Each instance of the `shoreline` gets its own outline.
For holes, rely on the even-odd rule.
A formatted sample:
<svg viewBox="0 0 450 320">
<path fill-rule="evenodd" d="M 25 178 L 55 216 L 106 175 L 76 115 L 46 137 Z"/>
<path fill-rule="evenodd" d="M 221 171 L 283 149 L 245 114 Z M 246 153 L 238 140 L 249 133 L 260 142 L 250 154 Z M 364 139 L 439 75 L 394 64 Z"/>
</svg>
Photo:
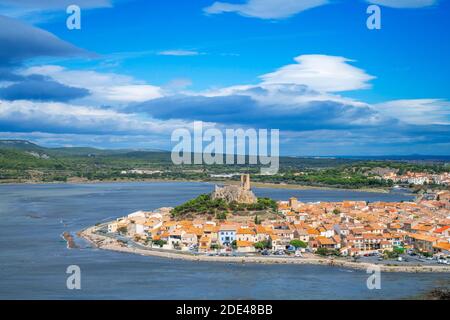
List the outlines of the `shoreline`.
<svg viewBox="0 0 450 320">
<path fill-rule="evenodd" d="M 293 184 L 280 184 L 272 183 L 256 182 L 252 182 L 252 186 L 253 185 L 258 188 L 267 188 L 282 189 L 305 190 L 311 189 L 316 190 L 342 190 L 356 192 L 361 192 L 384 193 L 389 193 L 391 189 L 387 188 L 362 188 L 358 189 L 350 188 L 342 188 L 327 186 L 313 186 Z"/>
<path fill-rule="evenodd" d="M 78 181 L 74 180 L 70 181 L 52 181 L 48 182 L 40 181 L 12 182 L 0 182 L 0 186 L 3 185 L 36 185 L 40 184 L 44 185 L 49 184 L 60 184 L 75 185 L 79 184 L 83 185 L 107 183 L 142 183 L 175 182 L 185 182 L 187 183 L 192 182 L 201 183 L 222 184 L 226 183 L 223 181 L 212 180 L 178 179 L 148 179 L 130 180 L 125 179 L 121 180 L 82 180 Z M 358 189 L 352 188 L 343 188 L 328 186 L 314 186 L 294 184 L 282 184 L 259 182 L 252 182 L 252 185 L 257 188 L 291 189 L 292 190 L 336 190 L 356 192 L 381 193 L 389 193 L 391 189 L 387 188 L 362 188 Z M 238 181 L 227 182 L 229 184 L 238 184 Z"/>
<path fill-rule="evenodd" d="M 228 256 L 223 257 L 219 256 L 195 255 L 188 253 L 168 251 L 163 249 L 144 249 L 132 248 L 120 245 L 118 241 L 109 237 L 92 233 L 95 227 L 89 227 L 77 233 L 77 235 L 90 243 L 95 247 L 100 249 L 126 253 L 138 254 L 145 256 L 154 256 L 162 258 L 202 262 L 235 263 L 278 264 L 316 265 L 320 265 L 346 268 L 360 270 L 368 270 L 368 268 L 379 267 L 382 272 L 428 273 L 432 272 L 439 273 L 450 273 L 450 266 L 418 266 L 404 265 L 406 266 L 393 265 L 371 264 L 372 263 L 344 261 L 339 259 L 321 258 L 310 258 L 284 257 L 280 258 L 257 256 L 242 256 L 238 257 Z"/>
</svg>

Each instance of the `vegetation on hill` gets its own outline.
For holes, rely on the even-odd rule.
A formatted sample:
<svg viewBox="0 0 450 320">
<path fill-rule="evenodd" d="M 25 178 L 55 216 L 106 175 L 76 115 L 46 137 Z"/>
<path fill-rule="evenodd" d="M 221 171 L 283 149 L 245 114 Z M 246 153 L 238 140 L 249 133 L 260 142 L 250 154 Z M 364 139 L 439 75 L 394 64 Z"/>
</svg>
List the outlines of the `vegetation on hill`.
<svg viewBox="0 0 450 320">
<path fill-rule="evenodd" d="M 292 171 L 278 174 L 273 176 L 258 176 L 252 177 L 252 180 L 256 182 L 269 182 L 317 186 L 329 186 L 345 188 L 381 187 L 388 187 L 392 186 L 392 182 L 379 179 L 356 172 L 350 172 L 344 168 L 340 167 L 331 169 L 313 170 L 304 171 L 300 173 Z"/>
<path fill-rule="evenodd" d="M 203 194 L 186 202 L 185 203 L 175 207 L 171 212 L 173 217 L 180 217 L 188 215 L 197 215 L 202 214 L 209 215 L 213 215 L 225 218 L 227 213 L 246 212 L 259 211 L 268 210 L 272 212 L 276 212 L 276 202 L 269 198 L 258 198 L 256 204 L 243 204 L 234 202 L 228 203 L 222 199 L 212 199 L 211 194 Z"/>
</svg>

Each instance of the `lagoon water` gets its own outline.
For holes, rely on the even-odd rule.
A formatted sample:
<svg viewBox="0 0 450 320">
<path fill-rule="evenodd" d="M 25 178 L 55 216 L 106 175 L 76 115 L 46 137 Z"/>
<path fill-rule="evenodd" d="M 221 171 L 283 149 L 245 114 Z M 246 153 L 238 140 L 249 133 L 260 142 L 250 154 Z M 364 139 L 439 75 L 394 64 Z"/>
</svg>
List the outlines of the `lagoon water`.
<svg viewBox="0 0 450 320">
<path fill-rule="evenodd" d="M 174 206 L 199 194 L 212 191 L 214 185 L 205 183 L 156 182 L 150 183 L 53 184 L 37 185 L 0 185 L 0 299 L 7 299 L 391 299 L 414 298 L 436 287 L 449 286 L 450 274 L 436 274 L 382 273 L 382 290 L 368 290 L 365 284 L 368 276 L 365 272 L 335 267 L 306 265 L 278 265 L 203 263 L 141 256 L 95 249 L 80 239 L 75 239 L 82 248 L 69 250 L 60 235 L 66 230 L 72 233 L 101 221 L 107 221 L 139 209 L 151 210 L 163 206 Z M 294 195 L 302 201 L 378 200 L 389 201 L 410 200 L 413 196 L 400 193 L 389 194 L 356 192 L 340 190 L 299 190 L 256 188 L 255 193 L 259 196 L 269 196 L 275 199 L 286 199 Z M 66 286 L 66 268 L 70 265 L 78 265 L 81 269 L 81 290 L 69 290 Z"/>
</svg>

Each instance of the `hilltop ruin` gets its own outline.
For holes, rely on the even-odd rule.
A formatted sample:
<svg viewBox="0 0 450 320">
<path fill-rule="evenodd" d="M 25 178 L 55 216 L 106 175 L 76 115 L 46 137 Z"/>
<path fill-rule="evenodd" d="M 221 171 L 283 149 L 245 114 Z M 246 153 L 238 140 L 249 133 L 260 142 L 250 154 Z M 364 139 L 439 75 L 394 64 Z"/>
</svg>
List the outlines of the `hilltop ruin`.
<svg viewBox="0 0 450 320">
<path fill-rule="evenodd" d="M 248 174 L 241 174 L 241 182 L 239 186 L 235 185 L 228 185 L 221 187 L 216 185 L 213 193 L 212 194 L 212 199 L 224 199 L 228 203 L 234 202 L 238 203 L 249 204 L 253 204 L 257 202 L 257 198 L 251 190 L 250 175 Z"/>
</svg>

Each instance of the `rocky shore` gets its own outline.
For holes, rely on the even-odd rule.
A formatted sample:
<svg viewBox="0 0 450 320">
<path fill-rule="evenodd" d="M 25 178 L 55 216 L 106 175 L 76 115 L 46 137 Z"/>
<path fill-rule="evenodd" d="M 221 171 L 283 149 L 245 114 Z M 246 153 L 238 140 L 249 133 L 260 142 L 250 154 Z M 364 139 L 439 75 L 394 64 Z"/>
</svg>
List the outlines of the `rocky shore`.
<svg viewBox="0 0 450 320">
<path fill-rule="evenodd" d="M 439 265 L 433 266 L 390 265 L 374 264 L 359 262 L 346 261 L 341 259 L 325 258 L 272 257 L 264 256 L 242 256 L 238 257 L 232 256 L 217 256 L 195 255 L 184 252 L 177 252 L 159 249 L 141 249 L 128 247 L 114 239 L 93 232 L 93 226 L 79 232 L 79 236 L 87 240 L 94 246 L 101 249 L 110 250 L 127 253 L 139 254 L 146 256 L 155 256 L 165 258 L 204 262 L 239 263 L 283 264 L 306 264 L 323 265 L 365 270 L 372 267 L 379 267 L 381 272 L 410 272 L 414 273 L 423 272 L 433 272 L 450 273 L 450 266 Z"/>
<path fill-rule="evenodd" d="M 74 240 L 74 237 L 68 232 L 66 231 L 61 235 L 63 239 L 67 242 L 67 248 L 73 249 L 74 248 L 78 248 Z"/>
</svg>

